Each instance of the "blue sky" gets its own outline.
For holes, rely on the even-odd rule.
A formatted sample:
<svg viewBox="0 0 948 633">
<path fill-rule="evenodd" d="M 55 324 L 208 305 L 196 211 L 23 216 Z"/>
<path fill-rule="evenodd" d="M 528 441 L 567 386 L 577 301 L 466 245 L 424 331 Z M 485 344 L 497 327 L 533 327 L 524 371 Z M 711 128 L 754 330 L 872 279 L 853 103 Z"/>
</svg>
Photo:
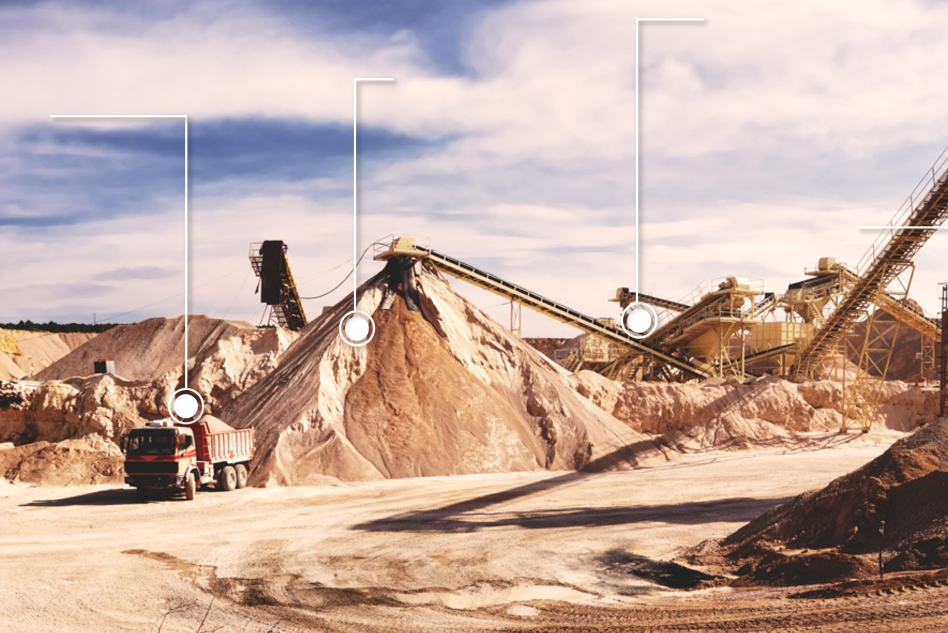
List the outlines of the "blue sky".
<svg viewBox="0 0 948 633">
<path fill-rule="evenodd" d="M 185 113 L 189 115 L 192 312 L 257 321 L 261 312 L 246 257 L 249 243 L 277 237 L 288 242 L 295 275 L 306 294 L 321 294 L 339 282 L 351 253 L 352 78 L 385 75 L 397 81 L 360 87 L 360 247 L 394 232 L 430 240 L 432 246 L 595 316 L 615 316 L 614 289 L 634 285 L 634 17 L 705 17 L 705 24 L 643 25 L 641 75 L 641 291 L 679 299 L 704 280 L 736 274 L 764 280 L 767 290 L 781 291 L 822 255 L 855 263 L 876 236 L 854 226 L 885 223 L 948 141 L 948 88 L 934 80 L 948 56 L 948 8 L 928 2 L 804 2 L 764 7 L 737 1 L 350 2 L 324 2 L 0 3 L 0 241 L 0 320 L 87 320 L 121 314 L 124 321 L 183 312 L 183 124 L 175 121 L 51 121 L 52 113 Z M 933 311 L 948 239 L 938 234 L 919 255 L 913 295 Z M 523 315 L 527 335 L 570 335 L 572 331 L 540 316 Z M 502 320 L 506 313 L 497 298 L 467 288 L 456 286 Z M 367 278 L 379 265 L 365 261 L 359 275 Z M 327 300 L 345 297 L 346 286 Z"/>
</svg>

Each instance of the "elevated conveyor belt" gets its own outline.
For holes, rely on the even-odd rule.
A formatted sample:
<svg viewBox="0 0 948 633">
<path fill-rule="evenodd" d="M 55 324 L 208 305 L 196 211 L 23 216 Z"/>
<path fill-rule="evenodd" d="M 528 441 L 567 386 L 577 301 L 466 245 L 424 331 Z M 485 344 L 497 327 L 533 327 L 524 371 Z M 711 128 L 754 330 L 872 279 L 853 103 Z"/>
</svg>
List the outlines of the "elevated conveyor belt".
<svg viewBox="0 0 948 633">
<path fill-rule="evenodd" d="M 859 319 L 864 316 L 873 300 L 909 266 L 914 256 L 948 217 L 948 148 L 945 149 L 926 177 L 918 184 L 912 194 L 890 223 L 891 229 L 887 228 L 863 258 L 864 265 L 856 267 L 858 279 L 807 345 L 795 363 L 792 374 L 798 378 L 810 377 L 824 355 L 833 350 Z"/>
<path fill-rule="evenodd" d="M 638 301 L 655 307 L 677 312 L 685 312 L 690 306 L 687 304 L 643 293 L 638 293 Z M 627 288 L 618 288 L 616 294 L 616 296 L 609 301 L 618 302 L 623 309 L 636 301 L 636 293 L 632 292 Z"/>
<path fill-rule="evenodd" d="M 261 302 L 271 306 L 272 315 L 280 326 L 296 331 L 301 329 L 308 323 L 301 303 L 299 294 L 291 273 L 287 256 L 287 245 L 279 240 L 271 240 L 260 243 L 251 244 L 249 258 L 254 272 L 260 279 L 260 290 Z"/>
<path fill-rule="evenodd" d="M 667 345 L 674 341 L 679 341 L 686 336 L 690 328 L 717 315 L 728 302 L 728 297 L 720 294 L 707 294 L 696 303 L 672 319 L 661 326 L 647 338 L 647 342 L 654 345 Z M 692 337 L 698 333 L 692 332 Z"/>
<path fill-rule="evenodd" d="M 799 347 L 797 343 L 791 343 L 746 355 L 743 359 L 738 358 L 730 361 L 724 365 L 724 369 L 732 369 L 738 367 L 741 363 L 748 364 L 790 352 Z"/>
<path fill-rule="evenodd" d="M 423 260 L 436 269 L 503 297 L 519 303 L 562 322 L 621 346 L 634 352 L 651 357 L 688 375 L 696 377 L 710 377 L 710 371 L 630 336 L 619 327 L 603 324 L 595 319 L 468 264 L 436 251 L 414 245 L 412 240 L 405 238 L 396 238 L 389 250 L 376 255 L 375 260 L 386 260 L 393 257 L 407 255 Z"/>
</svg>

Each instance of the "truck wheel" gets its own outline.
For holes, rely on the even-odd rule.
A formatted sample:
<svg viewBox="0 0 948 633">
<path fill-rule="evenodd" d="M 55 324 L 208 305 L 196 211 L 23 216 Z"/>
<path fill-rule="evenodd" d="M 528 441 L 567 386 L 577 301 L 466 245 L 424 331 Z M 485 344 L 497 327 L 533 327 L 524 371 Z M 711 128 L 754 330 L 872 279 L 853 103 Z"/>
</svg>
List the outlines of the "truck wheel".
<svg viewBox="0 0 948 633">
<path fill-rule="evenodd" d="M 141 486 L 135 488 L 136 495 L 139 501 L 147 501 L 150 497 L 150 492 L 146 487 Z"/>
<path fill-rule="evenodd" d="M 221 470 L 218 481 L 219 489 L 223 491 L 232 491 L 236 488 L 237 482 L 237 476 L 235 470 L 232 466 L 228 465 Z"/>
<path fill-rule="evenodd" d="M 248 481 L 248 470 L 245 464 L 239 464 L 235 466 L 236 476 L 236 487 L 239 489 L 246 488 Z"/>
<path fill-rule="evenodd" d="M 196 480 L 193 472 L 188 474 L 186 483 L 185 492 L 185 496 L 186 500 L 194 500 L 196 491 Z"/>
</svg>

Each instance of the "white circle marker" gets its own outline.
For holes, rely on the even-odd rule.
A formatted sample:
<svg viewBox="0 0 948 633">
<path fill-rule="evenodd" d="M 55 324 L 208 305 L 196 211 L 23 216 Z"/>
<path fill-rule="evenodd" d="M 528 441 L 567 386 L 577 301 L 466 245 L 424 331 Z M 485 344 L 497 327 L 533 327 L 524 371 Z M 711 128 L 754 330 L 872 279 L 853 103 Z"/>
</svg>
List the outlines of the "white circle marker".
<svg viewBox="0 0 948 633">
<path fill-rule="evenodd" d="M 365 312 L 354 310 L 344 315 L 340 322 L 339 326 L 340 334 L 344 342 L 354 347 L 361 347 L 366 345 L 374 336 L 376 330 L 374 320 Z"/>
<path fill-rule="evenodd" d="M 174 392 L 168 401 L 168 406 L 170 417 L 178 423 L 187 425 L 197 421 L 203 416 L 205 406 L 203 398 L 199 393 L 192 389 L 188 388 L 183 388 Z"/>
<path fill-rule="evenodd" d="M 344 329 L 346 335 L 350 340 L 360 342 L 368 336 L 370 327 L 368 321 L 360 315 L 356 314 L 351 317 L 345 324 Z"/>
<path fill-rule="evenodd" d="M 175 413 L 182 418 L 192 418 L 197 412 L 199 408 L 199 403 L 196 397 L 190 393 L 183 393 L 177 398 L 175 400 L 173 405 Z"/>
<path fill-rule="evenodd" d="M 622 312 L 620 318 L 620 324 L 623 330 L 630 336 L 637 339 L 642 339 L 647 337 L 653 333 L 657 327 L 658 321 L 657 315 L 653 307 L 644 303 L 637 302 L 629 305 Z"/>
<path fill-rule="evenodd" d="M 629 329 L 638 334 L 642 334 L 646 332 L 652 324 L 651 316 L 643 307 L 637 307 L 628 313 L 626 317 L 626 324 Z"/>
</svg>

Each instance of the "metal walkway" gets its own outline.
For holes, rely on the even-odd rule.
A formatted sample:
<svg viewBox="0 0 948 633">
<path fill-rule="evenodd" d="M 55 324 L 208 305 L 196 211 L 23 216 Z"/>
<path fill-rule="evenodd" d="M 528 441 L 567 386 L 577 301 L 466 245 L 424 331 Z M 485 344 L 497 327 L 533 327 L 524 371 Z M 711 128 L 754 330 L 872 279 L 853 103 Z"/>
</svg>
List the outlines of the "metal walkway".
<svg viewBox="0 0 948 633">
<path fill-rule="evenodd" d="M 521 304 L 564 323 L 622 346 L 629 350 L 655 359 L 682 372 L 690 377 L 710 377 L 711 371 L 654 346 L 647 344 L 630 336 L 618 326 L 610 326 L 565 306 L 461 261 L 428 248 L 419 247 L 409 238 L 396 238 L 388 250 L 375 255 L 375 259 L 384 261 L 393 257 L 406 255 L 423 260 L 437 270 L 468 282 L 483 289 Z"/>
<path fill-rule="evenodd" d="M 914 256 L 948 217 L 948 147 L 939 157 L 930 171 L 921 181 L 887 226 L 893 227 L 884 230 L 856 268 L 858 279 L 854 285 L 804 349 L 794 366 L 792 374 L 799 379 L 812 376 L 821 359 L 836 348 L 840 341 L 867 312 L 870 305 L 911 263 Z"/>
</svg>

